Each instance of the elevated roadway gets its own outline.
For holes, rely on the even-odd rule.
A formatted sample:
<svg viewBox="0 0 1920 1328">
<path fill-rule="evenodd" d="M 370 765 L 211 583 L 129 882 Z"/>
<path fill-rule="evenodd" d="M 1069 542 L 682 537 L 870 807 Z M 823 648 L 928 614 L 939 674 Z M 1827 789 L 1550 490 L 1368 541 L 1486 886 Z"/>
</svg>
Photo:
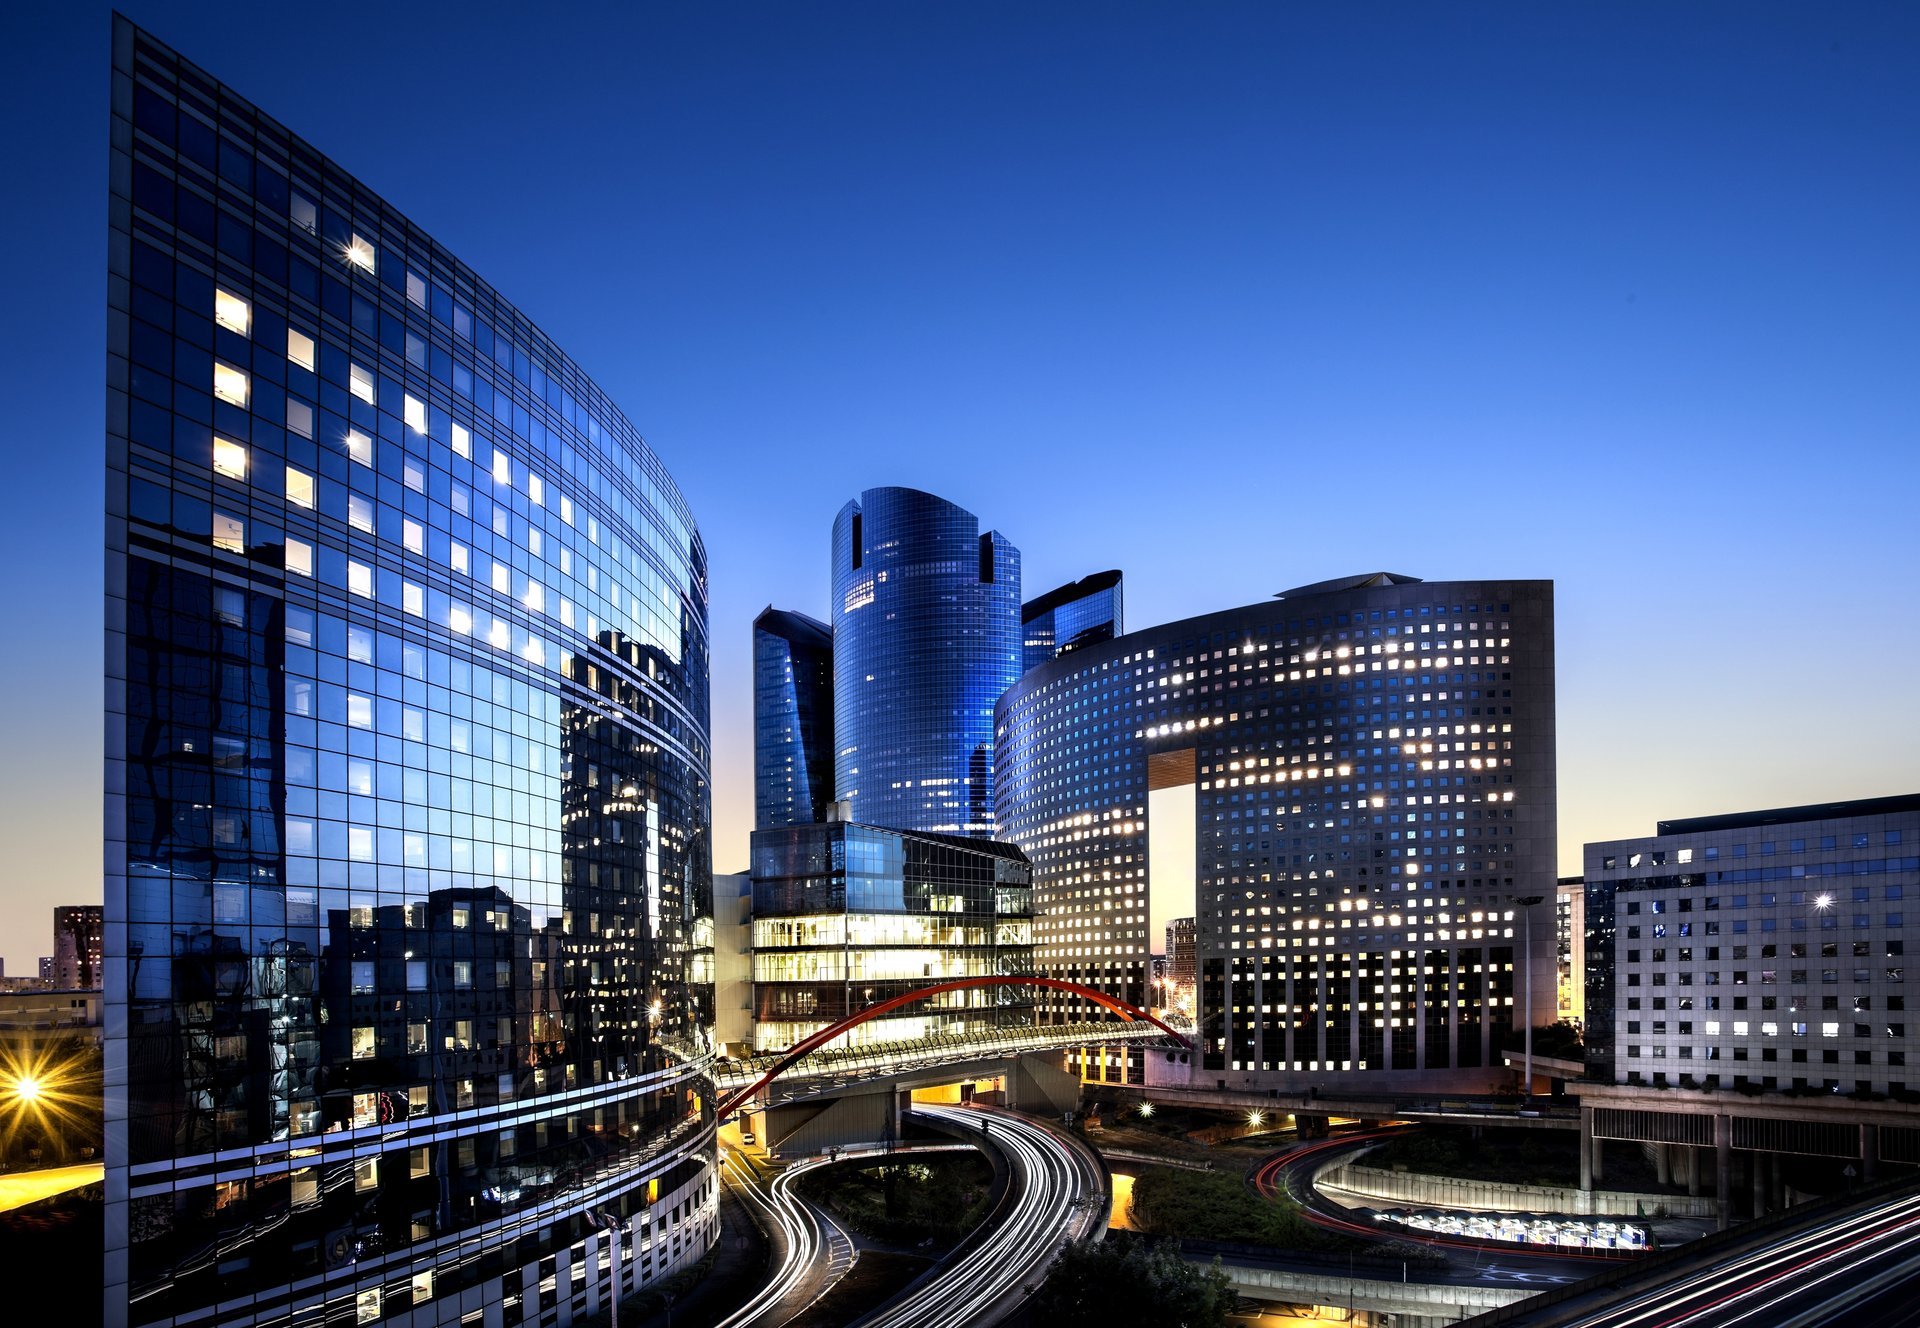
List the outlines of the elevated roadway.
<svg viewBox="0 0 1920 1328">
<path fill-rule="evenodd" d="M 1920 1195 L 1908 1190 L 1840 1203 L 1730 1231 L 1661 1259 L 1634 1275 L 1611 1274 L 1554 1292 L 1537 1303 L 1515 1305 L 1470 1321 L 1477 1328 L 1521 1324 L 1529 1328 L 1818 1328 L 1830 1326 L 1902 1328 L 1920 1323 L 1920 1302 L 1911 1280 L 1920 1275 Z"/>
</svg>

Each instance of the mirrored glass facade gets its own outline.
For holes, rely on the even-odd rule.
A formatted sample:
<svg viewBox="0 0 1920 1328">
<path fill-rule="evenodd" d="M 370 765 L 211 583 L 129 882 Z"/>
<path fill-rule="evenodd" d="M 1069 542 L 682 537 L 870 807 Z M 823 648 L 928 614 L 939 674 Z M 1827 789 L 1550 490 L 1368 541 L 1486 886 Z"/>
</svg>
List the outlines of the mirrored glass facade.
<svg viewBox="0 0 1920 1328">
<path fill-rule="evenodd" d="M 868 824 L 990 837 L 993 832 L 993 713 L 995 701 L 1019 676 L 1022 664 L 1020 552 L 996 531 L 981 533 L 976 516 L 934 495 L 906 488 L 876 488 L 844 506 L 834 523 L 832 603 L 836 798 L 850 801 L 852 820 Z"/>
<path fill-rule="evenodd" d="M 929 985 L 972 977 L 1032 974 L 1032 867 L 1012 845 L 957 836 L 906 833 L 864 825 L 834 823 L 758 831 L 752 837 L 752 952 L 756 1050 L 777 1051 L 866 1007 Z M 1005 987 L 947 992 L 864 1023 L 835 1041 L 837 1047 L 918 1041 L 1031 1024 L 1031 999 L 1024 989 Z"/>
<path fill-rule="evenodd" d="M 804 614 L 767 608 L 755 619 L 753 633 L 754 669 L 754 761 L 756 829 L 824 821 L 833 798 L 833 676 L 831 628 Z"/>
<path fill-rule="evenodd" d="M 1501 1081 L 1500 1051 L 1515 1022 L 1526 962 L 1519 898 L 1554 896 L 1556 851 L 1553 584 L 1541 581 L 1434 582 L 1376 573 L 1289 591 L 1271 601 L 1151 628 L 1064 655 L 1031 671 L 998 704 L 999 831 L 1035 864 L 1036 958 L 1043 972 L 1145 1003 L 1149 956 L 1148 791 L 1191 786 L 1196 822 L 1198 1057 L 1179 1071 L 1203 1086 L 1378 1086 L 1400 1071 L 1464 1089 Z M 1551 1023 L 1557 998 L 1551 904 L 1531 925 L 1534 1022 Z M 1045 1018 L 1076 1018 L 1072 1000 L 1043 996 Z M 1127 1078 L 1146 1070 L 1141 1053 L 1130 1053 Z"/>
<path fill-rule="evenodd" d="M 1119 570 L 1109 570 L 1084 577 L 1038 597 L 1023 606 L 1023 672 L 1063 653 L 1109 640 L 1124 633 L 1123 578 Z"/>
<path fill-rule="evenodd" d="M 107 474 L 106 998 L 107 1002 L 107 1323 L 559 1324 L 604 1307 L 611 1272 L 629 1289 L 699 1259 L 715 1237 L 716 1172 L 703 1031 L 710 1015 L 709 708 L 705 553 L 685 500 L 623 415 L 552 342 L 465 265 L 304 141 L 122 19 L 113 47 Z M 627 1232 L 617 1270 L 588 1211 L 611 1215 Z"/>
</svg>

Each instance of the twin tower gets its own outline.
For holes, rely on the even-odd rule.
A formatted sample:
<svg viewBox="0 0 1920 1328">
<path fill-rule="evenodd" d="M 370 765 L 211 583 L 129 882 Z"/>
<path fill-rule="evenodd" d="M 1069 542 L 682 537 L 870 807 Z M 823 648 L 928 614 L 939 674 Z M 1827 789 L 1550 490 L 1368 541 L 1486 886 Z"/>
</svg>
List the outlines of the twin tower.
<svg viewBox="0 0 1920 1328">
<path fill-rule="evenodd" d="M 792 611 L 767 609 L 754 622 L 756 828 L 825 821 L 834 802 L 845 802 L 845 819 L 903 829 L 991 837 L 994 829 L 994 704 L 1033 665 L 1078 645 L 1110 639 L 1123 631 L 1121 574 L 1103 572 L 1022 605 L 1020 551 L 997 531 L 982 531 L 977 516 L 934 495 L 905 487 L 870 488 L 840 510 L 832 531 L 831 625 Z"/>
</svg>

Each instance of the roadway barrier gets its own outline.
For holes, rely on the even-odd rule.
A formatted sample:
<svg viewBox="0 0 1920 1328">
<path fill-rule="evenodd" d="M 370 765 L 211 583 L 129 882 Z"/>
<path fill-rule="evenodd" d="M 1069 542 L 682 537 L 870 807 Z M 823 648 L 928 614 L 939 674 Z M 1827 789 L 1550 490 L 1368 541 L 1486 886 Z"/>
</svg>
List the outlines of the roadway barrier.
<svg viewBox="0 0 1920 1328">
<path fill-rule="evenodd" d="M 1890 1197 L 1920 1189 L 1911 1179 L 1900 1178 L 1802 1207 L 1790 1208 L 1609 1269 L 1583 1281 L 1544 1292 L 1525 1301 L 1491 1310 L 1460 1323 L 1456 1328 L 1492 1328 L 1525 1321 L 1565 1303 L 1611 1291 L 1616 1294 L 1579 1307 L 1576 1318 L 1596 1313 L 1695 1265 L 1709 1265 L 1754 1250 L 1775 1237 L 1801 1227 L 1813 1230 L 1837 1213 L 1874 1198 Z M 1547 1328 L 1562 1321 L 1557 1316 L 1537 1319 L 1535 1328 Z"/>
<path fill-rule="evenodd" d="M 1718 1208 L 1714 1197 L 1628 1192 L 1528 1185 L 1396 1171 L 1351 1162 L 1334 1164 L 1314 1177 L 1320 1192 L 1347 1206 L 1379 1207 L 1387 1204 L 1493 1212 L 1655 1217 L 1662 1216 L 1717 1217 Z"/>
</svg>

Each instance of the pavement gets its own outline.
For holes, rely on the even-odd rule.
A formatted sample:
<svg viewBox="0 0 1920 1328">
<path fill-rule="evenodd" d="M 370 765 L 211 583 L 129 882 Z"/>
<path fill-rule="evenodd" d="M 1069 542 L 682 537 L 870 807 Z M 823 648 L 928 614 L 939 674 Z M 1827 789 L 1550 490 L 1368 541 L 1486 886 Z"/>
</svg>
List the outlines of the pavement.
<svg viewBox="0 0 1920 1328">
<path fill-rule="evenodd" d="M 103 1183 L 105 1166 L 101 1162 L 20 1172 L 0 1173 L 0 1213 L 90 1185 Z"/>
</svg>

